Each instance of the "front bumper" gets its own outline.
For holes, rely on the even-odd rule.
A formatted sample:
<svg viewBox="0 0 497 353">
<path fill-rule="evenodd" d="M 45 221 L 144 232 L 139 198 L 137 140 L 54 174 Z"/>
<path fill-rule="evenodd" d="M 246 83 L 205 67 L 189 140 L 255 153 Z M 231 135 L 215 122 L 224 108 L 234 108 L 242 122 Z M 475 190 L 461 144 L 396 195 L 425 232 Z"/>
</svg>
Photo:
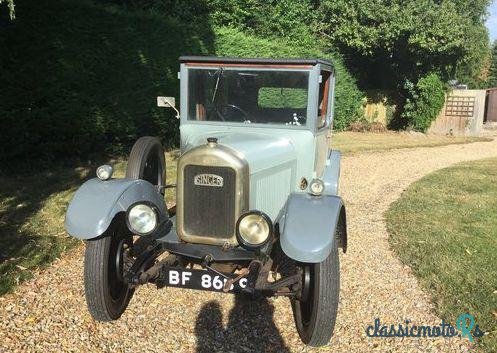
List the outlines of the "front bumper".
<svg viewBox="0 0 497 353">
<path fill-rule="evenodd" d="M 156 240 L 165 251 L 180 256 L 189 258 L 193 260 L 198 260 L 202 261 L 209 257 L 210 262 L 248 262 L 257 258 L 257 252 L 247 250 L 241 247 L 229 248 L 213 245 L 189 243 L 182 242 L 177 234 L 175 225 L 174 223 L 168 234 L 157 239 Z M 175 224 L 175 216 L 171 219 Z"/>
</svg>

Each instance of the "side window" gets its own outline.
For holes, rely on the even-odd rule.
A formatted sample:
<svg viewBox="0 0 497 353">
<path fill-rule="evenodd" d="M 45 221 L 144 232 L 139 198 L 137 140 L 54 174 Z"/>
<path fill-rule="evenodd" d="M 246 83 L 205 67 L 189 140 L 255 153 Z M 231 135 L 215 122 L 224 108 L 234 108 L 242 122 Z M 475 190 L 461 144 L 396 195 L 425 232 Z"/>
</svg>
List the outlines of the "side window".
<svg viewBox="0 0 497 353">
<path fill-rule="evenodd" d="M 326 124 L 326 120 L 327 114 L 329 94 L 330 84 L 331 72 L 327 71 L 321 71 L 321 80 L 319 88 L 318 112 L 318 116 L 317 125 L 318 129 L 324 127 Z"/>
</svg>

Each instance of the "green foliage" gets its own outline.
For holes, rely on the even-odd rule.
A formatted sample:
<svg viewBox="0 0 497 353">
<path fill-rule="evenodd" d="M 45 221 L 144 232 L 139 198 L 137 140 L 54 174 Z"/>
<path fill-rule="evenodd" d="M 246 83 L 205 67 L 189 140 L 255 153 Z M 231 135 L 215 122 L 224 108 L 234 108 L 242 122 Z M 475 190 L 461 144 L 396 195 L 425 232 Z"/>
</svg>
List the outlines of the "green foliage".
<svg viewBox="0 0 497 353">
<path fill-rule="evenodd" d="M 364 94 L 359 88 L 356 79 L 346 67 L 340 55 L 336 54 L 333 55 L 336 74 L 335 105 L 333 129 L 340 131 L 344 130 L 353 122 L 362 119 L 364 115 L 363 112 L 362 101 Z"/>
<path fill-rule="evenodd" d="M 476 26 L 468 26 L 464 34 L 464 41 L 465 51 L 458 61 L 454 76 L 459 82 L 466 84 L 471 88 L 475 89 L 484 88 L 486 85 L 486 79 L 484 72 L 487 68 L 488 62 L 488 58 L 490 55 L 490 50 L 488 33 L 486 27 Z"/>
<path fill-rule="evenodd" d="M 344 130 L 350 123 L 362 118 L 361 103 L 363 93 L 359 90 L 356 78 L 349 70 L 342 56 L 331 46 L 327 38 L 319 35 L 322 24 L 320 20 L 321 13 L 318 1 L 309 0 L 208 0 L 204 3 L 194 0 L 171 0 L 165 1 L 150 0 L 139 3 L 139 7 L 159 13 L 180 14 L 180 19 L 189 21 L 201 17 L 209 17 L 216 30 L 216 50 L 213 54 L 219 55 L 249 57 L 287 57 L 326 58 L 332 61 L 337 72 L 335 116 L 334 128 L 338 130 Z M 130 4 L 129 7 L 137 6 L 133 0 L 119 0 Z M 328 23 L 326 18 L 322 23 Z"/>
<path fill-rule="evenodd" d="M 17 19 L 3 28 L 0 34 L 0 66 L 0 120 L 5 128 L 0 141 L 0 161 L 16 161 L 20 159 L 45 160 L 87 155 L 92 152 L 108 149 L 117 152 L 125 152 L 137 137 L 146 134 L 160 135 L 167 146 L 175 145 L 178 140 L 177 122 L 170 111 L 156 108 L 153 96 L 169 94 L 178 96 L 176 74 L 178 67 L 177 57 L 184 54 L 203 54 L 254 57 L 319 57 L 333 60 L 337 73 L 334 129 L 341 130 L 362 117 L 361 102 L 363 94 L 359 88 L 396 89 L 402 94 L 402 84 L 407 81 L 417 82 L 431 72 L 436 72 L 444 80 L 455 77 L 473 86 L 481 85 L 481 66 L 488 54 L 488 36 L 483 24 L 489 0 L 416 0 L 407 2 L 399 0 L 157 0 L 45 1 L 25 0 L 16 7 Z M 410 91 L 405 116 L 413 127 L 422 128 L 423 124 L 413 124 L 411 115 L 422 110 L 413 100 L 415 91 Z M 8 5 L 13 13 L 13 0 L 0 0 Z"/>
<path fill-rule="evenodd" d="M 262 38 L 258 35 L 245 33 L 238 29 L 223 27 L 213 30 L 212 21 L 207 15 L 191 21 L 196 11 L 206 14 L 212 4 L 195 1 L 175 2 L 164 8 L 123 8 L 120 2 L 107 1 L 102 3 L 69 0 L 40 2 L 31 0 L 18 3 L 16 21 L 0 31 L 0 45 L 2 52 L 0 59 L 0 120 L 3 127 L 0 142 L 0 160 L 3 169 L 12 169 L 20 161 L 46 161 L 77 157 L 86 158 L 94 152 L 126 153 L 137 138 L 147 134 L 160 136 L 167 148 L 178 144 L 178 123 L 171 110 L 155 107 L 156 95 L 178 95 L 179 84 L 176 74 L 179 68 L 178 57 L 185 54 L 255 57 L 331 57 L 319 50 L 319 42 L 304 43 L 281 37 Z M 350 75 L 339 61 L 335 61 L 338 69 L 336 127 L 342 129 L 359 115 L 361 93 Z"/>
<path fill-rule="evenodd" d="M 308 89 L 296 88 L 272 87 L 263 87 L 259 89 L 258 95 L 258 99 L 257 103 L 260 108 L 284 108 L 305 109 L 307 106 Z"/>
<path fill-rule="evenodd" d="M 325 53 L 319 49 L 319 43 L 313 43 L 313 45 L 308 45 L 296 44 L 289 40 L 280 37 L 268 39 L 258 37 L 244 33 L 240 30 L 224 27 L 215 31 L 216 35 L 216 54 L 223 56 L 258 57 L 295 57 L 322 58 L 330 60 L 333 62 L 336 72 L 335 106 L 334 129 L 340 131 L 345 129 L 350 123 L 359 119 L 362 117 L 362 99 L 363 93 L 359 90 L 355 79 L 345 67 L 339 55 L 330 53 Z"/>
<path fill-rule="evenodd" d="M 212 11 L 212 18 L 216 25 L 235 27 L 240 29 L 249 34 L 266 37 L 279 37 L 291 39 L 295 44 L 300 43 L 312 44 L 313 40 L 312 32 L 317 21 L 317 12 L 314 10 L 313 1 L 305 0 L 209 0 Z"/>
<path fill-rule="evenodd" d="M 112 6 L 103 7 L 88 1 L 54 1 L 41 2 L 32 0 L 19 2 L 16 22 L 0 31 L 0 68 L 0 119 L 2 126 L 0 145 L 2 169 L 12 167 L 25 160 L 40 161 L 79 157 L 86 158 L 92 153 L 111 149 L 107 152 L 126 152 L 138 137 L 148 134 L 160 136 L 166 146 L 176 145 L 178 140 L 178 123 L 171 110 L 157 108 L 154 101 L 157 95 L 178 95 L 178 56 L 185 54 L 213 52 L 213 35 L 208 25 L 199 21 L 194 25 L 142 11 L 126 12 Z"/>
<path fill-rule="evenodd" d="M 491 57 L 491 61 L 488 80 L 488 87 L 497 87 L 497 40 L 493 42 Z"/>
<path fill-rule="evenodd" d="M 366 85 L 371 84 L 371 88 L 396 88 L 407 78 L 414 82 L 431 71 L 438 71 L 444 80 L 456 76 L 459 80 L 472 85 L 478 81 L 488 48 L 488 34 L 484 24 L 485 15 L 489 0 L 441 0 L 416 0 L 407 2 L 402 0 L 323 0 L 320 7 L 321 21 L 327 25 L 322 30 L 333 44 L 348 54 L 350 65 L 358 67 Z"/>
<path fill-rule="evenodd" d="M 1 6 L 5 2 L 8 8 L 9 14 L 11 20 L 15 19 L 15 5 L 13 0 L 0 0 L 0 4 Z"/>
<path fill-rule="evenodd" d="M 195 22 L 200 18 L 208 18 L 213 27 L 228 27 L 238 29 L 245 33 L 259 37 L 271 37 L 290 38 L 295 42 L 313 43 L 314 37 L 310 34 L 314 33 L 318 17 L 315 1 L 309 0 L 205 0 L 201 1 L 195 0 L 145 0 L 137 2 L 133 0 L 103 0 L 108 3 L 119 4 L 124 4 L 126 8 L 133 10 L 143 10 L 163 16 L 172 16 L 183 21 Z"/>
<path fill-rule="evenodd" d="M 421 78 L 415 85 L 411 82 L 407 80 L 405 88 L 408 94 L 402 115 L 409 128 L 424 132 L 430 127 L 431 123 L 435 120 L 444 104 L 445 98 L 446 87 L 440 78 L 436 73 L 431 73 L 426 76 Z"/>
<path fill-rule="evenodd" d="M 302 5 L 285 3 L 293 9 L 291 16 L 263 15 L 270 9 L 249 11 L 259 2 L 248 3 L 232 1 L 224 5 L 215 0 L 199 1 L 145 1 L 137 9 L 132 1 L 123 8 L 118 1 L 105 1 L 104 6 L 88 1 L 59 3 L 52 0 L 43 4 L 29 0 L 19 5 L 17 23 L 0 34 L 0 45 L 8 50 L 0 59 L 3 69 L 0 73 L 0 118 L 3 124 L 10 127 L 1 139 L 2 160 L 35 159 L 47 160 L 64 157 L 84 156 L 109 146 L 116 152 L 124 151 L 139 135 L 150 134 L 161 136 L 165 145 L 172 146 L 178 142 L 177 122 L 170 111 L 155 108 L 154 96 L 164 94 L 177 94 L 177 57 L 183 54 L 204 54 L 241 56 L 314 57 L 326 56 L 312 40 L 293 41 L 282 34 L 304 30 L 297 25 L 298 11 L 303 11 Z M 359 91 L 344 68 L 340 66 L 337 90 L 337 127 L 342 128 L 359 114 Z M 222 27 L 214 34 L 211 29 L 212 22 L 221 24 L 231 22 L 241 28 L 251 27 L 254 34 L 246 34 L 237 29 Z M 258 35 L 273 32 L 281 36 L 261 39 Z M 201 20 L 191 21 L 194 15 L 200 15 Z M 284 8 L 274 2 L 274 6 L 281 12 Z M 247 11 L 230 11 L 245 6 Z M 259 19 L 254 23 L 249 16 L 255 16 Z M 275 27 L 266 27 L 271 22 Z"/>
</svg>

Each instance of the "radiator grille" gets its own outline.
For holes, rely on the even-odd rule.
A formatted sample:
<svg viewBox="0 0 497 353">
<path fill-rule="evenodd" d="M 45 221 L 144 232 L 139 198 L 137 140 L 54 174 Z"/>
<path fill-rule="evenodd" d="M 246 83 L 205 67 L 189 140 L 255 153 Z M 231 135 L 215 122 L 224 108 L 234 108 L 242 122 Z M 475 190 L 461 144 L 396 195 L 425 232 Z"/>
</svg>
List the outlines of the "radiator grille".
<svg viewBox="0 0 497 353">
<path fill-rule="evenodd" d="M 186 233 L 191 235 L 206 236 L 218 238 L 229 238 L 233 236 L 235 224 L 235 190 L 236 176 L 235 171 L 231 168 L 194 165 L 187 165 L 184 169 L 184 186 L 183 190 L 184 208 L 184 228 Z M 219 176 L 223 179 L 222 186 L 212 186 L 200 185 L 194 182 L 196 175 L 209 174 Z"/>
</svg>

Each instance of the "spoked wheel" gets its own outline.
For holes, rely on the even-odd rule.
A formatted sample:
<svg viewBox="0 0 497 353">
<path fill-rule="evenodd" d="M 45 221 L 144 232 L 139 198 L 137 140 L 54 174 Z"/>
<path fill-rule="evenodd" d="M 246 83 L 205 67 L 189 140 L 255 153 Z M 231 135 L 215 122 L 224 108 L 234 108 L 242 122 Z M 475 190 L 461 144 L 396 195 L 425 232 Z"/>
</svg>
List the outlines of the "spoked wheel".
<svg viewBox="0 0 497 353">
<path fill-rule="evenodd" d="M 133 242 L 133 236 L 125 225 L 124 219 L 117 217 L 108 229 L 100 238 L 89 240 L 86 244 L 84 271 L 85 295 L 89 310 L 93 318 L 99 321 L 111 321 L 119 318 L 126 309 L 134 291 L 125 280 L 126 272 L 132 265 L 136 257 L 147 248 L 153 245 L 153 240 L 142 237 Z M 152 137 L 141 137 L 134 145 L 130 155 L 126 172 L 126 178 L 146 180 L 159 188 L 162 193 L 164 185 L 165 161 L 164 152 L 159 139 Z"/>
<path fill-rule="evenodd" d="M 124 279 L 124 275 L 126 271 L 131 265 L 132 261 L 131 255 L 133 244 L 133 240 L 132 236 L 122 222 L 116 220 L 109 228 L 105 234 L 97 239 L 91 240 L 86 243 L 85 259 L 84 264 L 84 274 L 85 294 L 88 307 L 91 314 L 94 319 L 100 321 L 109 321 L 114 320 L 120 317 L 126 308 L 133 294 L 133 290 Z"/>
<path fill-rule="evenodd" d="M 303 342 L 311 346 L 322 346 L 327 344 L 332 337 L 336 319 L 339 299 L 339 263 L 338 250 L 335 244 L 331 253 L 323 262 L 315 264 L 301 264 L 302 274 L 302 295 L 300 300 L 292 300 L 292 305 L 296 327 L 300 337 Z"/>
</svg>

